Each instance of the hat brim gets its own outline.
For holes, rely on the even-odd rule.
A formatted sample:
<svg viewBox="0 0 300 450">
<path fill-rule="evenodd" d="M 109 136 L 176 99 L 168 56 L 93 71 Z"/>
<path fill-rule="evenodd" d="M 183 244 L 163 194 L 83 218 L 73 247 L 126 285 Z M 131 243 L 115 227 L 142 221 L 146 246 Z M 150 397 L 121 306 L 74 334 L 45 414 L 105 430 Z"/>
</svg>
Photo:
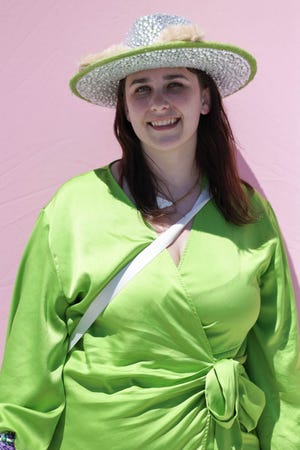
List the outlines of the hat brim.
<svg viewBox="0 0 300 450">
<path fill-rule="evenodd" d="M 143 70 L 166 67 L 185 67 L 199 69 L 210 75 L 216 83 L 223 98 L 230 95 L 247 85 L 254 78 L 256 71 L 256 62 L 253 56 L 241 48 L 225 44 L 202 42 L 192 42 L 180 41 L 168 43 L 153 45 L 123 52 L 117 55 L 94 62 L 78 73 L 71 79 L 70 86 L 73 93 L 82 99 L 100 106 L 115 107 L 117 100 L 117 92 L 119 81 L 130 74 Z"/>
</svg>

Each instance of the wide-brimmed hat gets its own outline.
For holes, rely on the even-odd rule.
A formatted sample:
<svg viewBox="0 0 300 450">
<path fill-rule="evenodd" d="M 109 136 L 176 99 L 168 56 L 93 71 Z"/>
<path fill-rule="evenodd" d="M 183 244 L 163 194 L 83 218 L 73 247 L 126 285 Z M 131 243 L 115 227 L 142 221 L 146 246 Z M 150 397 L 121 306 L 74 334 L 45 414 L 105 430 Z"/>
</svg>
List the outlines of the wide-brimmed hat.
<svg viewBox="0 0 300 450">
<path fill-rule="evenodd" d="M 218 86 L 221 96 L 225 97 L 239 90 L 248 84 L 253 78 L 256 72 L 256 62 L 253 56 L 241 48 L 227 44 L 204 41 L 202 32 L 199 27 L 183 17 L 159 13 L 138 18 L 126 36 L 124 43 L 112 46 L 100 53 L 87 56 L 81 60 L 79 71 L 70 81 L 70 86 L 74 94 L 85 100 L 100 106 L 115 107 L 117 100 L 117 92 L 119 81 L 130 74 L 143 70 L 166 67 L 185 67 L 199 69 L 210 75 Z"/>
</svg>

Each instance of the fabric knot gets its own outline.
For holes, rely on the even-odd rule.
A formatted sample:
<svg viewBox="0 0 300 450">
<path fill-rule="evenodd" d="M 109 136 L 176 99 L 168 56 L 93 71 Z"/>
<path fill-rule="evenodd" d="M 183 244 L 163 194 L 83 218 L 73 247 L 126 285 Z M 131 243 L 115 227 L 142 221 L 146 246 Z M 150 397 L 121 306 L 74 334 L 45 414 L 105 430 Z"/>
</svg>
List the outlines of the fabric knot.
<svg viewBox="0 0 300 450">
<path fill-rule="evenodd" d="M 241 424 L 247 432 L 252 431 L 256 426 L 265 405 L 265 397 L 263 391 L 252 382 L 248 378 L 244 368 L 238 361 L 231 359 L 223 359 L 216 362 L 207 374 L 206 378 L 205 391 L 207 407 L 212 417 L 216 423 L 216 434 L 218 434 L 218 427 L 231 433 L 232 448 L 237 449 L 242 449 L 242 438 L 240 426 Z"/>
</svg>

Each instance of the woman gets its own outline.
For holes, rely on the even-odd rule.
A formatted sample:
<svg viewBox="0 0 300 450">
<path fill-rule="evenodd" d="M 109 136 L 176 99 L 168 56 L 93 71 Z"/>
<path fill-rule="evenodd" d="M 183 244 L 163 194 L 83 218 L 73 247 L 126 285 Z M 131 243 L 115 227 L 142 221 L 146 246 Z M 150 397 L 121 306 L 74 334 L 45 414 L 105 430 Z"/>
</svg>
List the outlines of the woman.
<svg viewBox="0 0 300 450">
<path fill-rule="evenodd" d="M 115 132 L 123 151 L 122 160 L 71 180 L 62 187 L 41 214 L 24 255 L 16 285 L 8 331 L 6 352 L 1 377 L 0 429 L 3 437 L 3 448 L 11 448 L 15 432 L 17 449 L 132 449 L 295 450 L 300 446 L 299 430 L 300 412 L 297 318 L 289 272 L 276 219 L 268 203 L 238 177 L 234 156 L 234 139 L 220 99 L 244 87 L 255 75 L 255 60 L 247 52 L 232 46 L 204 42 L 198 28 L 181 17 L 157 14 L 138 19 L 127 36 L 126 43 L 85 59 L 78 74 L 70 81 L 73 92 L 84 99 L 102 106 L 116 106 Z M 69 337 L 96 296 L 118 272 L 160 234 L 188 212 L 204 189 L 209 189 L 212 197 L 172 244 L 141 270 L 115 297 L 68 354 Z"/>
</svg>

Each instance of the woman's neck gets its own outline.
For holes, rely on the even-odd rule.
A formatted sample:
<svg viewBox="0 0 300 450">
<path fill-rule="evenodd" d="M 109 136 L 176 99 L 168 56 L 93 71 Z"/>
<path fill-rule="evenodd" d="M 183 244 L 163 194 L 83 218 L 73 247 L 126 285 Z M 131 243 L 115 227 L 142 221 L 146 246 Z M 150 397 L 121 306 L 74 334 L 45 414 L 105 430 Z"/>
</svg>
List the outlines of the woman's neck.
<svg viewBox="0 0 300 450">
<path fill-rule="evenodd" d="M 199 178 L 199 170 L 197 166 L 194 153 L 174 152 L 172 154 L 165 152 L 161 152 L 157 154 L 151 154 L 151 156 L 145 152 L 145 155 L 148 163 L 152 171 L 157 178 L 160 191 L 160 194 L 167 196 L 171 195 L 172 199 L 176 199 L 185 194 L 185 193 Z"/>
</svg>

